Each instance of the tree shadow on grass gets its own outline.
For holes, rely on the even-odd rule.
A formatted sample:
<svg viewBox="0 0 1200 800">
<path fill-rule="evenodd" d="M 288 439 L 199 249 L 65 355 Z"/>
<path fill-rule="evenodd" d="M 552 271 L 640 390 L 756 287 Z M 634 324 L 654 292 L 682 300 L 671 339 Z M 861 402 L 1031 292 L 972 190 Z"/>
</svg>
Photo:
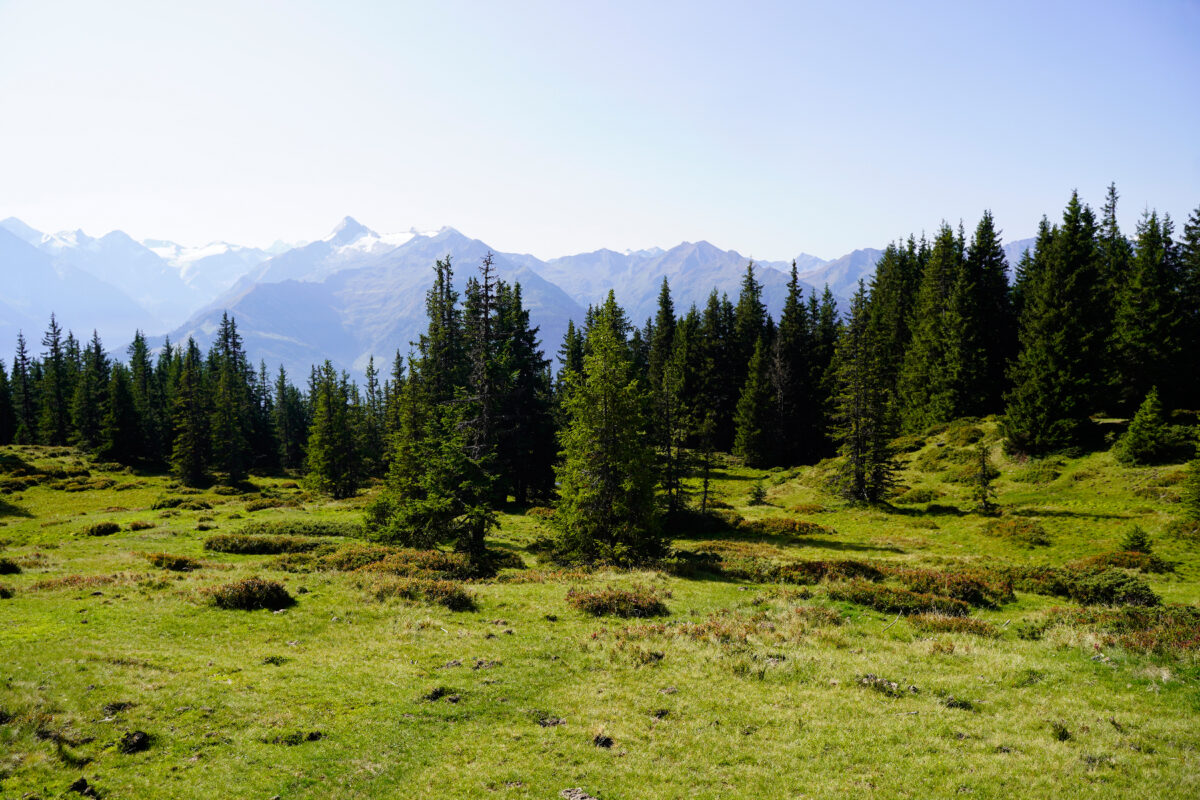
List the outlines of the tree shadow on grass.
<svg viewBox="0 0 1200 800">
<path fill-rule="evenodd" d="M 0 517 L 12 516 L 15 517 L 31 518 L 34 516 L 26 510 L 0 497 Z"/>
<path fill-rule="evenodd" d="M 1139 516 L 1135 514 L 1100 512 L 1086 512 L 1031 508 L 1004 508 L 1004 513 L 1012 516 L 1029 517 L 1050 517 L 1092 519 L 1133 519 Z"/>
</svg>

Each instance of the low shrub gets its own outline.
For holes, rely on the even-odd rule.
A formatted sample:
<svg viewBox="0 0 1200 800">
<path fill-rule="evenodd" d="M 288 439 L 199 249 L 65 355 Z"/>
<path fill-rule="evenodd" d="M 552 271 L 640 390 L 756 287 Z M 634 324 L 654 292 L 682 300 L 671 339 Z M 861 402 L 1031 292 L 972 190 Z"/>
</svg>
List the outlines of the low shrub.
<svg viewBox="0 0 1200 800">
<path fill-rule="evenodd" d="M 1150 574 L 1162 574 L 1174 571 L 1174 565 L 1151 553 L 1136 551 L 1117 551 L 1095 555 L 1080 559 L 1070 563 L 1068 567 L 1073 569 L 1088 570 L 1110 568 L 1128 569 Z"/>
<path fill-rule="evenodd" d="M 209 510 L 213 507 L 208 501 L 198 498 L 186 499 L 179 503 L 177 507 L 183 510 L 190 510 L 194 511 Z"/>
<path fill-rule="evenodd" d="M 111 521 L 100 521 L 86 526 L 79 532 L 83 535 L 90 536 L 107 536 L 118 532 L 121 529 L 118 523 Z"/>
<path fill-rule="evenodd" d="M 1013 481 L 1022 483 L 1039 484 L 1047 484 L 1057 479 L 1061 474 L 1062 463 L 1056 459 L 1043 459 L 1032 463 L 1023 469 L 1015 471 L 1010 476 Z"/>
<path fill-rule="evenodd" d="M 235 610 L 257 610 L 261 609 L 278 610 L 294 605 L 295 601 L 280 583 L 255 576 L 215 587 L 209 587 L 203 591 L 210 603 L 220 608 Z"/>
<path fill-rule="evenodd" d="M 369 584 L 368 591 L 377 600 L 381 601 L 391 598 L 396 598 L 412 601 L 420 601 L 444 606 L 452 611 L 473 611 L 477 608 L 474 595 L 454 581 L 418 578 L 385 578 L 376 579 Z"/>
<path fill-rule="evenodd" d="M 918 614 L 907 617 L 909 624 L 923 632 L 946 633 L 965 633 L 985 637 L 997 637 L 999 633 L 995 625 L 985 620 L 972 617 L 960 616 L 951 616 L 943 614 Z"/>
<path fill-rule="evenodd" d="M 851 602 L 869 607 L 885 613 L 898 613 L 907 615 L 932 612 L 953 616 L 967 616 L 971 607 L 963 601 L 938 595 L 915 592 L 911 590 L 872 583 L 859 579 L 831 585 L 828 590 L 831 599 Z"/>
<path fill-rule="evenodd" d="M 201 567 L 202 563 L 196 559 L 186 556 L 162 552 L 144 554 L 145 558 L 154 566 L 163 569 L 182 572 L 195 570 Z"/>
<path fill-rule="evenodd" d="M 311 538 L 288 536 L 257 536 L 241 534 L 215 534 L 204 541 L 204 548 L 211 551 L 234 554 L 257 555 L 304 552 L 311 551 L 321 546 L 322 542 Z"/>
<path fill-rule="evenodd" d="M 445 578 L 463 580 L 478 576 L 478 570 L 466 554 L 436 550 L 423 550 L 403 548 L 394 550 L 381 559 L 370 562 L 358 568 L 359 572 L 373 572 L 404 576 L 431 578 Z"/>
<path fill-rule="evenodd" d="M 984 438 L 984 431 L 978 427 L 971 425 L 962 425 L 954 427 L 947 433 L 946 442 L 950 445 L 957 447 L 967 447 L 975 444 Z"/>
<path fill-rule="evenodd" d="M 554 518 L 556 512 L 554 508 L 542 506 L 534 506 L 526 510 L 525 514 L 526 516 L 544 520 L 549 520 Z"/>
<path fill-rule="evenodd" d="M 801 514 L 806 514 L 823 513 L 829 510 L 822 503 L 799 503 L 788 508 L 792 513 Z"/>
<path fill-rule="evenodd" d="M 912 434 L 899 437 L 891 441 L 891 446 L 894 452 L 899 453 L 908 453 L 915 452 L 921 449 L 925 446 L 925 440 L 923 436 Z"/>
<path fill-rule="evenodd" d="M 353 571 L 382 560 L 392 554 L 397 552 L 398 548 L 383 545 L 365 544 L 356 543 L 341 547 L 336 551 L 320 558 L 320 566 L 325 569 L 340 571 Z"/>
<path fill-rule="evenodd" d="M 318 565 L 316 560 L 310 553 L 292 553 L 279 556 L 273 563 L 273 567 L 281 571 L 292 573 L 309 573 L 315 570 Z"/>
<path fill-rule="evenodd" d="M 940 491 L 926 487 L 913 487 L 899 494 L 892 499 L 893 503 L 908 505 L 911 504 L 922 504 L 931 502 L 944 496 Z"/>
<path fill-rule="evenodd" d="M 1012 580 L 993 571 L 981 569 L 954 571 L 942 571 L 930 569 L 893 569 L 885 570 L 906 588 L 916 592 L 950 597 L 978 607 L 994 608 L 1015 600 Z"/>
<path fill-rule="evenodd" d="M 489 550 L 486 556 L 487 566 L 492 573 L 497 572 L 502 569 L 525 569 L 526 566 L 524 561 L 518 553 L 506 550 Z"/>
<path fill-rule="evenodd" d="M 989 521 L 983 529 L 984 534 L 995 537 L 1007 539 L 1027 547 L 1047 546 L 1051 544 L 1051 540 L 1048 534 L 1041 524 L 1035 521 L 1021 518 L 1004 518 Z"/>
<path fill-rule="evenodd" d="M 1102 609 L 1051 609 L 1046 623 L 1091 627 L 1108 636 L 1108 642 L 1133 651 L 1163 655 L 1179 655 L 1200 650 L 1200 607 L 1180 604 L 1169 604 L 1157 607 L 1127 607 Z"/>
<path fill-rule="evenodd" d="M 1134 525 L 1123 536 L 1120 549 L 1124 551 L 1132 551 L 1149 554 L 1152 550 L 1152 545 L 1148 536 L 1140 526 Z"/>
<path fill-rule="evenodd" d="M 1161 600 L 1144 581 L 1120 570 L 1107 569 L 1103 570 L 1081 572 L 1070 584 L 1069 593 L 1070 598 L 1083 605 L 1113 605 L 1158 606 Z"/>
<path fill-rule="evenodd" d="M 835 529 L 802 519 L 786 517 L 767 517 L 751 521 L 744 522 L 740 527 L 750 531 L 764 535 L 832 536 L 836 534 Z"/>
<path fill-rule="evenodd" d="M 153 501 L 150 509 L 154 510 L 173 509 L 178 507 L 184 502 L 185 498 L 173 496 L 160 496 Z"/>
<path fill-rule="evenodd" d="M 1200 541 L 1200 520 L 1182 519 L 1169 522 L 1164 531 L 1167 535 L 1177 539 L 1192 542 L 1196 542 Z"/>
<path fill-rule="evenodd" d="M 64 588 L 90 588 L 114 583 L 127 577 L 123 575 L 85 575 L 73 574 L 52 578 L 47 578 L 39 580 L 33 584 L 32 588 L 36 590 L 50 590 Z"/>
<path fill-rule="evenodd" d="M 156 527 L 155 523 L 143 520 L 133 520 L 128 523 L 128 529 L 131 531 L 138 531 L 151 529 Z"/>
<path fill-rule="evenodd" d="M 283 506 L 283 501 L 277 498 L 265 497 L 261 497 L 249 501 L 244 504 L 245 511 L 252 512 Z"/>
<path fill-rule="evenodd" d="M 589 591 L 570 589 L 567 594 L 567 602 L 576 609 L 595 616 L 610 615 L 628 618 L 642 618 L 668 615 L 669 610 L 657 593 L 650 589 L 636 586 L 632 589 L 621 589 L 608 587 L 603 590 Z"/>
<path fill-rule="evenodd" d="M 710 510 L 731 510 L 734 508 L 732 504 L 718 498 L 710 497 L 707 502 L 707 508 Z"/>
<path fill-rule="evenodd" d="M 16 562 L 9 558 L 5 557 L 0 557 L 0 574 L 20 574 L 22 571 L 20 566 Z"/>
<path fill-rule="evenodd" d="M 1067 567 L 1034 566 L 1030 567 L 1007 567 L 996 570 L 1010 577 L 1016 590 L 1071 599 L 1083 605 L 1125 605 L 1154 606 L 1159 604 L 1159 599 L 1144 581 L 1119 569 L 1082 569 Z"/>
<path fill-rule="evenodd" d="M 294 517 L 281 519 L 261 519 L 248 521 L 241 529 L 242 533 L 252 535 L 275 535 L 361 538 L 363 534 L 362 524 L 352 521 L 334 520 L 306 517 Z"/>
<path fill-rule="evenodd" d="M 10 599 L 14 596 L 12 590 L 8 587 L 0 583 L 0 599 Z"/>
</svg>

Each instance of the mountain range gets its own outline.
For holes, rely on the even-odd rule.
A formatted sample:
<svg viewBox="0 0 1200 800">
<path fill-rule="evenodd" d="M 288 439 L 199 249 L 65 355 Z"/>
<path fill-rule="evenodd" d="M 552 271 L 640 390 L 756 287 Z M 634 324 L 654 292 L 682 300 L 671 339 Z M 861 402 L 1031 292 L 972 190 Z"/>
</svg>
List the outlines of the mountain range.
<svg viewBox="0 0 1200 800">
<path fill-rule="evenodd" d="M 285 366 L 294 375 L 306 374 L 310 365 L 328 358 L 339 367 L 360 375 L 372 354 L 384 369 L 396 351 L 406 353 L 425 326 L 424 303 L 435 259 L 451 257 L 459 292 L 486 253 L 493 252 L 499 277 L 519 285 L 548 355 L 556 352 L 570 320 L 581 321 L 588 305 L 602 301 L 611 288 L 636 325 L 654 315 L 662 278 L 668 278 L 678 314 L 694 303 L 702 308 L 713 288 L 736 298 L 749 259 L 735 251 L 721 249 L 705 241 L 632 251 L 599 250 L 542 261 L 532 255 L 501 252 L 452 228 L 381 235 L 348 216 L 324 239 L 297 246 L 281 245 L 260 249 L 220 242 L 193 249 L 155 238 L 138 242 L 119 230 L 94 239 L 80 230 L 46 235 L 13 218 L 0 221 L 0 278 L 8 288 L 0 300 L 0 346 L 13 343 L 22 328 L 34 352 L 51 310 L 83 339 L 95 328 L 109 345 L 127 343 L 134 329 L 146 332 L 154 344 L 194 337 L 203 348 L 209 345 L 224 312 L 235 316 L 250 357 Z M 844 308 L 860 279 L 869 279 L 882 251 L 865 247 L 831 261 L 801 253 L 795 258 L 805 295 L 828 287 Z M 777 316 L 785 299 L 790 262 L 755 261 L 768 311 Z M 1012 265 L 1032 240 L 1022 240 L 1005 247 Z"/>
</svg>

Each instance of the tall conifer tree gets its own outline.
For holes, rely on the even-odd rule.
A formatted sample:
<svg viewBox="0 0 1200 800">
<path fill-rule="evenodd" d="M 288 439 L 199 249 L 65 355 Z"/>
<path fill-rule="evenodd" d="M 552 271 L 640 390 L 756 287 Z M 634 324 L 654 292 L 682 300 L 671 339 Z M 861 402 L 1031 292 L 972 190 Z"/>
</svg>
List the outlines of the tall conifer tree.
<svg viewBox="0 0 1200 800">
<path fill-rule="evenodd" d="M 833 433 L 843 460 L 839 485 L 843 496 L 853 501 L 875 503 L 882 501 L 893 484 L 896 465 L 890 443 L 896 433 L 894 402 L 885 381 L 881 350 L 868 323 L 866 289 L 861 280 L 852 302 L 849 315 L 837 346 L 834 371 L 836 389 Z"/>
<path fill-rule="evenodd" d="M 569 373 L 565 402 L 567 425 L 560 433 L 563 460 L 558 472 L 560 498 L 555 519 L 559 532 L 559 553 L 566 559 L 628 564 L 659 556 L 664 548 L 655 502 L 654 450 L 647 436 L 647 394 L 634 375 L 632 359 L 626 342 L 619 335 L 623 316 L 610 291 L 609 299 L 599 310 L 589 332 L 583 373 Z"/>
<path fill-rule="evenodd" d="M 1108 326 L 1103 318 L 1108 309 L 1099 296 L 1100 276 L 1095 238 L 1096 228 L 1093 213 L 1081 203 L 1076 192 L 1064 212 L 1062 225 L 1039 237 L 1038 249 L 1022 279 L 1021 351 L 1011 373 L 1014 385 L 1006 397 L 1007 407 L 1003 426 L 1009 451 L 1036 456 L 1062 450 L 1081 444 L 1102 383 L 1102 365 Z"/>
</svg>

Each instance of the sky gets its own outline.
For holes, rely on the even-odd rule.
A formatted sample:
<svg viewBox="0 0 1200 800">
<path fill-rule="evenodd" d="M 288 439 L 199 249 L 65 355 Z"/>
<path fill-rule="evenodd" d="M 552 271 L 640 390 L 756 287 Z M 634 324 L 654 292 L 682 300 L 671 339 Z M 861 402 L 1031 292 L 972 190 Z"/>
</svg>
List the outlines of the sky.
<svg viewBox="0 0 1200 800">
<path fill-rule="evenodd" d="M 1200 205 L 1200 1 L 1086 2 L 584 2 L 324 2 L 252 0 L 192 2 L 0 1 L 0 218 L 15 216 L 43 232 L 79 228 L 95 236 L 113 229 L 193 245 L 218 240 L 257 245 L 321 238 L 346 214 L 381 232 L 452 226 L 503 251 L 549 257 L 607 247 L 619 250 L 702 240 L 762 259 L 787 259 L 803 251 L 827 258 L 961 220 L 969 227 L 989 208 L 1009 240 L 1032 235 L 1042 215 L 1059 216 L 1073 189 L 1097 207 L 1110 181 L 1121 192 L 1120 220 L 1129 233 L 1146 207 L 1183 219 Z"/>
</svg>

